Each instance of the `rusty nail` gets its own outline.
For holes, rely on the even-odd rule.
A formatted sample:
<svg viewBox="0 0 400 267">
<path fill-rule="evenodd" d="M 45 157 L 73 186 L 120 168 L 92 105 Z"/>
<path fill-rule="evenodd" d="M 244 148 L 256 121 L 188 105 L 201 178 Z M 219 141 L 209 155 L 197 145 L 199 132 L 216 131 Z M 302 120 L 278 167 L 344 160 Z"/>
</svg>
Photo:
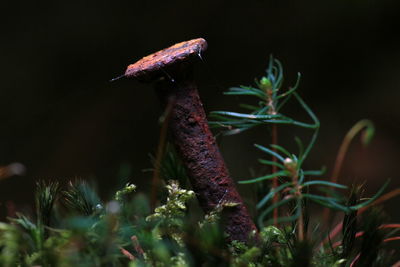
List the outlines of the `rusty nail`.
<svg viewBox="0 0 400 267">
<path fill-rule="evenodd" d="M 169 128 L 175 144 L 186 167 L 191 184 L 205 213 L 211 212 L 223 198 L 225 202 L 239 203 L 238 205 L 228 208 L 225 213 L 227 217 L 225 228 L 229 241 L 234 240 L 248 243 L 251 233 L 256 232 L 256 228 L 238 192 L 235 187 L 234 182 L 229 176 L 227 168 L 213 136 L 209 128 L 205 113 L 193 77 L 193 64 L 207 48 L 207 42 L 201 38 L 179 43 L 143 58 L 135 63 L 128 66 L 124 76 L 128 78 L 134 78 L 141 81 L 156 81 L 156 91 L 165 107 L 173 98 L 173 103 L 169 120 Z"/>
</svg>

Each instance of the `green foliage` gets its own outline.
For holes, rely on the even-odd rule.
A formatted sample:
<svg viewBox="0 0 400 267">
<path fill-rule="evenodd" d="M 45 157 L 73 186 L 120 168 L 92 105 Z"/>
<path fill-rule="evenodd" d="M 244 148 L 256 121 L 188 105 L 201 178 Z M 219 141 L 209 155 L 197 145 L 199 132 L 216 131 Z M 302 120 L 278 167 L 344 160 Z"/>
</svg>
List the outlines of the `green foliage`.
<svg viewBox="0 0 400 267">
<path fill-rule="evenodd" d="M 181 230 L 183 226 L 186 207 L 186 202 L 194 197 L 194 192 L 189 190 L 181 189 L 177 181 L 171 180 L 166 187 L 168 191 L 168 196 L 166 204 L 156 208 L 154 213 L 146 218 L 146 221 L 157 221 L 157 227 L 156 232 L 158 232 L 159 238 L 166 234 L 167 234 L 177 242 L 182 245 L 182 235 Z"/>
<path fill-rule="evenodd" d="M 161 178 L 165 181 L 170 180 L 168 179 L 173 179 L 178 181 L 180 185 L 187 187 L 187 182 L 188 180 L 185 168 L 180 159 L 175 149 L 172 144 L 168 143 L 167 143 L 166 147 L 164 157 L 161 163 L 160 170 Z"/>
<path fill-rule="evenodd" d="M 115 193 L 115 197 L 106 203 L 96 203 L 102 207 L 92 214 L 76 213 L 76 207 L 66 205 L 64 201 L 71 201 L 61 197 L 73 193 L 81 182 L 69 184 L 65 191 L 55 190 L 55 184 L 38 184 L 38 201 L 46 201 L 38 205 L 43 206 L 51 199 L 55 200 L 48 212 L 51 217 L 61 216 L 50 225 L 43 227 L 39 215 L 43 213 L 37 209 L 37 223 L 19 213 L 16 218 L 12 218 L 10 224 L 0 222 L 0 266 L 73 266 L 195 266 L 199 264 L 210 266 L 338 266 L 346 261 L 340 251 L 345 250 L 345 246 L 349 247 L 349 235 L 356 236 L 351 222 L 355 222 L 354 215 L 347 215 L 342 242 L 344 248 L 338 247 L 334 253 L 315 253 L 316 246 L 308 241 L 299 242 L 294 234 L 295 226 L 288 225 L 281 229 L 271 225 L 262 228 L 259 233 L 260 242 L 251 246 L 237 241 L 227 244 L 219 221 L 221 210 L 235 204 L 220 202 L 211 213 L 206 215 L 202 221 L 194 223 L 190 213 L 187 208 L 187 202 L 194 198 L 194 192 L 180 187 L 177 181 L 170 181 L 166 187 L 168 194 L 165 204 L 158 207 L 151 214 L 147 201 L 142 194 L 135 193 L 135 185 L 129 184 Z M 383 239 L 395 233 L 386 234 L 378 228 L 382 220 L 382 214 L 369 214 L 362 227 L 368 233 L 362 240 L 362 244 L 356 249 L 364 251 L 359 261 L 378 262 L 386 261 Z M 346 205 L 353 206 L 359 199 L 357 190 L 353 190 Z M 348 254 L 350 259 L 354 258 L 359 252 L 350 248 Z M 54 213 L 59 207 L 70 207 L 63 213 Z M 86 190 L 92 198 L 95 190 Z M 49 230 L 46 235 L 44 229 Z M 375 254 L 370 253 L 376 250 Z"/>
<path fill-rule="evenodd" d="M 360 266 L 384 266 L 395 263 L 396 257 L 385 245 L 398 231 L 400 227 L 391 224 L 392 232 L 384 229 L 382 213 L 375 210 L 363 217 L 360 209 L 369 207 L 383 192 L 388 182 L 371 198 L 363 199 L 361 187 L 352 187 L 346 198 L 346 186 L 325 179 L 312 177 L 324 175 L 325 170 L 306 169 L 304 164 L 314 145 L 319 132 L 319 120 L 297 92 L 300 81 L 300 74 L 294 86 L 285 91 L 283 87 L 283 72 L 281 63 L 272 57 L 265 76 L 256 81 L 256 86 L 244 86 L 231 88 L 227 95 L 250 96 L 256 98 L 256 103 L 240 104 L 247 112 L 216 111 L 211 114 L 217 120 L 209 124 L 215 127 L 220 127 L 229 135 L 240 133 L 258 126 L 284 125 L 303 128 L 311 132 L 309 142 L 294 137 L 299 150 L 295 153 L 279 144 L 254 145 L 269 158 L 258 161 L 276 171 L 261 176 L 240 181 L 241 184 L 260 185 L 265 189 L 268 181 L 275 179 L 279 181 L 277 186 L 268 188 L 255 205 L 259 230 L 257 242 L 246 244 L 236 241 L 227 244 L 223 226 L 222 211 L 238 204 L 221 200 L 210 213 L 200 218 L 188 208 L 188 203 L 195 198 L 195 193 L 185 188 L 187 179 L 184 167 L 172 147 L 168 146 L 159 168 L 160 176 L 166 183 L 166 197 L 160 200 L 162 204 L 151 211 L 147 196 L 136 192 L 136 186 L 129 182 L 107 201 L 102 201 L 93 186 L 84 181 L 71 182 L 63 188 L 57 183 L 38 182 L 37 186 L 35 214 L 31 217 L 18 213 L 16 218 L 9 218 L 10 223 L 0 223 L 0 266 L 173 266 L 177 267 L 196 266 L 279 266 L 349 266 L 355 262 Z M 308 227 L 310 220 L 319 221 L 313 214 L 309 215 L 308 206 L 310 201 L 343 215 L 342 228 L 337 231 L 338 235 L 324 235 L 328 230 L 319 230 L 317 225 L 310 234 Z M 284 108 L 291 98 L 309 115 L 311 122 L 303 122 L 284 114 Z M 361 129 L 365 129 L 362 141 L 368 143 L 373 135 L 373 126 L 370 121 L 364 120 L 354 126 L 347 140 L 351 140 Z M 274 226 L 272 213 L 279 207 L 280 213 Z M 278 195 L 278 201 L 272 201 Z"/>
<path fill-rule="evenodd" d="M 357 231 L 357 210 L 354 210 L 344 215 L 343 222 L 342 237 L 343 235 L 342 242 L 342 251 L 341 258 L 347 258 L 347 256 L 351 254 L 352 250 L 353 249 Z M 350 195 L 347 202 L 347 206 L 352 206 L 356 205 L 360 197 L 360 187 L 352 188 Z"/>
<path fill-rule="evenodd" d="M 363 222 L 361 227 L 364 233 L 363 238 L 361 245 L 361 249 L 360 256 L 357 263 L 361 266 L 377 266 L 378 256 L 382 247 L 384 238 L 384 230 L 379 228 L 383 223 L 384 217 L 381 211 L 373 209 L 369 215 Z"/>
<path fill-rule="evenodd" d="M 310 187 L 319 186 L 319 190 L 326 192 L 323 187 L 328 187 L 346 190 L 346 186 L 323 180 L 309 180 L 309 176 L 321 176 L 325 170 L 307 170 L 303 168 L 303 164 L 313 147 L 317 138 L 320 124 L 318 119 L 311 109 L 303 100 L 297 92 L 300 82 L 300 73 L 294 86 L 283 92 L 282 86 L 284 77 L 281 63 L 272 56 L 266 74 L 266 75 L 256 82 L 256 87 L 245 86 L 230 88 L 226 95 L 254 96 L 257 100 L 259 105 L 241 104 L 241 107 L 250 110 L 249 113 L 242 113 L 226 111 L 219 111 L 211 112 L 211 116 L 218 120 L 209 123 L 214 127 L 229 128 L 224 133 L 230 135 L 239 133 L 254 127 L 263 125 L 267 126 L 284 124 L 312 130 L 312 136 L 307 146 L 303 149 L 303 143 L 299 138 L 294 137 L 299 148 L 299 153 L 290 152 L 282 146 L 277 144 L 272 144 L 268 147 L 256 144 L 255 147 L 273 159 L 272 160 L 260 159 L 261 164 L 275 167 L 276 171 L 262 176 L 238 182 L 242 184 L 260 183 L 269 180 L 278 179 L 282 182 L 276 187 L 272 187 L 268 193 L 260 199 L 256 207 L 260 210 L 257 221 L 260 227 L 272 223 L 273 219 L 267 220 L 275 209 L 294 204 L 294 208 L 288 211 L 287 216 L 276 218 L 277 223 L 296 221 L 302 215 L 303 203 L 306 199 L 328 208 L 348 213 L 366 206 L 374 201 L 383 191 L 387 187 L 387 182 L 373 198 L 356 205 L 346 206 L 341 195 L 336 193 L 322 195 L 308 192 L 313 192 Z M 283 114 L 284 107 L 292 96 L 311 119 L 313 123 L 302 122 Z M 364 140 L 369 142 L 373 134 L 373 126 L 367 128 Z M 280 194 L 285 192 L 279 201 L 266 206 L 275 196 Z M 364 127 L 364 122 L 361 127 Z"/>
<path fill-rule="evenodd" d="M 65 205 L 69 207 L 69 209 L 74 211 L 78 214 L 86 216 L 89 216 L 95 213 L 97 209 L 101 209 L 100 199 L 90 186 L 84 181 L 78 181 L 74 183 L 70 182 L 68 190 L 63 192 L 63 196 Z"/>
</svg>

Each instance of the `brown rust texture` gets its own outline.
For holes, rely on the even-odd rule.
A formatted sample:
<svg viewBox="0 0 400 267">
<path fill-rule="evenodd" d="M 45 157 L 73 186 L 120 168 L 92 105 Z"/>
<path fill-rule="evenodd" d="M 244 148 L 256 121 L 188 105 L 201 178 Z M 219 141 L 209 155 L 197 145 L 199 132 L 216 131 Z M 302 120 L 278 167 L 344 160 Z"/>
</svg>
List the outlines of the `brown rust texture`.
<svg viewBox="0 0 400 267">
<path fill-rule="evenodd" d="M 141 59 L 135 63 L 128 66 L 124 75 L 129 78 L 134 78 L 146 81 L 146 80 L 150 81 L 164 74 L 169 71 L 169 69 L 179 64 L 187 62 L 197 57 L 204 51 L 207 49 L 207 42 L 202 38 L 197 38 L 189 41 L 181 42 L 147 56 Z"/>
<path fill-rule="evenodd" d="M 226 166 L 215 140 L 208 126 L 204 109 L 200 100 L 195 83 L 189 78 L 184 78 L 173 82 L 169 80 L 159 81 L 156 87 L 162 101 L 173 101 L 173 107 L 169 119 L 169 128 L 179 152 L 186 167 L 191 184 L 196 194 L 200 204 L 204 212 L 208 213 L 213 210 L 215 206 L 225 201 L 239 203 L 238 206 L 224 210 L 225 222 L 225 230 L 229 235 L 229 240 L 237 240 L 248 243 L 250 233 L 256 228 L 239 194 L 236 189 L 233 181 L 230 177 Z"/>
</svg>

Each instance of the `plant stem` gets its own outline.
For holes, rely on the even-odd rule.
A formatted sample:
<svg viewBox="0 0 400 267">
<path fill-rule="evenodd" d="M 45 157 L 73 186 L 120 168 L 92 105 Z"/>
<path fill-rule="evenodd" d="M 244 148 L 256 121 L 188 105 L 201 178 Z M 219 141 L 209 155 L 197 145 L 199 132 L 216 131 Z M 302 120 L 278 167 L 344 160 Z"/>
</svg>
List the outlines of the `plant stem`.
<svg viewBox="0 0 400 267">
<path fill-rule="evenodd" d="M 293 175 L 292 178 L 293 183 L 296 190 L 295 195 L 296 193 L 296 198 L 299 199 L 297 205 L 298 210 L 299 208 L 299 217 L 297 221 L 297 225 L 298 239 L 300 242 L 304 240 L 304 222 L 302 206 L 302 194 L 301 190 L 302 190 L 298 183 L 298 170 L 292 170 Z"/>
<path fill-rule="evenodd" d="M 271 115 L 276 115 L 276 108 L 275 106 L 276 100 L 274 99 L 275 95 L 272 89 L 273 88 L 267 88 L 265 89 L 267 97 L 266 101 L 267 105 L 269 108 L 268 113 Z M 278 135 L 277 126 L 274 122 L 272 125 L 271 132 L 271 142 L 273 146 L 272 148 L 273 152 L 277 153 L 276 145 L 278 144 Z M 279 210 L 277 206 L 273 211 L 273 223 L 277 228 L 278 226 Z M 274 190 L 279 186 L 278 183 L 278 177 L 274 177 L 272 181 L 272 190 Z M 279 199 L 279 193 L 275 193 L 272 200 L 272 204 L 274 205 L 278 203 Z M 272 165 L 272 174 L 277 173 L 278 169 L 276 165 Z M 277 164 L 277 160 L 276 156 L 272 156 L 272 161 Z"/>
<path fill-rule="evenodd" d="M 277 145 L 278 141 L 278 137 L 277 126 L 278 125 L 274 124 L 272 126 L 272 143 L 273 145 Z M 279 209 L 277 208 L 275 208 L 273 212 L 273 221 L 275 226 L 278 226 Z M 272 187 L 274 191 L 278 186 L 278 179 L 279 178 L 275 177 L 272 182 Z M 273 205 L 277 203 L 279 200 L 279 196 L 277 192 L 273 197 Z M 277 166 L 276 165 L 272 165 L 272 173 L 276 173 L 278 170 Z M 274 156 L 272 156 L 272 161 L 276 163 L 277 163 L 277 158 Z M 277 152 L 277 150 L 274 146 L 272 151 Z"/>
<path fill-rule="evenodd" d="M 299 241 L 303 241 L 304 239 L 304 226 L 303 211 L 301 210 L 300 213 L 298 221 L 298 239 Z M 302 205 L 300 205 L 299 209 L 303 209 L 302 208 Z M 300 202 L 301 204 L 301 201 Z"/>
<path fill-rule="evenodd" d="M 331 183 L 332 182 L 336 183 L 342 167 L 345 156 L 347 153 L 349 146 L 354 138 L 359 132 L 365 128 L 368 128 L 373 127 L 371 122 L 368 120 L 362 120 L 358 122 L 348 131 L 348 132 L 343 140 L 338 153 L 333 172 L 331 179 Z"/>
<path fill-rule="evenodd" d="M 162 117 L 162 124 L 160 132 L 159 140 L 159 144 L 158 144 L 153 175 L 152 179 L 151 192 L 151 199 L 150 203 L 151 205 L 151 209 L 155 209 L 157 202 L 157 193 L 159 189 L 160 183 L 160 172 L 162 159 L 164 154 L 164 150 L 166 142 L 166 137 L 168 130 L 168 123 L 174 101 L 175 100 L 169 99 L 164 113 Z"/>
<path fill-rule="evenodd" d="M 334 183 L 337 183 L 340 172 L 342 168 L 343 162 L 346 155 L 349 147 L 355 136 L 364 129 L 365 130 L 372 130 L 372 132 L 374 128 L 372 122 L 368 120 L 361 120 L 356 123 L 347 133 L 343 140 L 338 152 L 334 167 L 330 181 Z M 325 207 L 323 215 L 324 221 L 329 221 L 330 213 L 330 209 Z"/>
</svg>

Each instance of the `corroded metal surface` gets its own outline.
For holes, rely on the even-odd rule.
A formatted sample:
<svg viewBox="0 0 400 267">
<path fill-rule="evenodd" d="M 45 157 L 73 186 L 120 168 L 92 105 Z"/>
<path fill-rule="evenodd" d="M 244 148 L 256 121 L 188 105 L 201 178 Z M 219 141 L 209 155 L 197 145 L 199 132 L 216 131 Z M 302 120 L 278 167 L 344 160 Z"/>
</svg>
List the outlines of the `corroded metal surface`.
<svg viewBox="0 0 400 267">
<path fill-rule="evenodd" d="M 135 78 L 143 80 L 150 80 L 155 78 L 155 77 L 163 75 L 165 71 L 169 70 L 172 66 L 189 61 L 194 58 L 200 56 L 201 53 L 207 49 L 207 42 L 203 38 L 199 38 L 188 41 L 181 42 L 152 54 L 141 59 L 135 63 L 128 66 L 124 75 L 129 78 Z"/>
<path fill-rule="evenodd" d="M 224 210 L 224 227 L 229 236 L 228 241 L 237 240 L 247 243 L 252 232 L 257 232 L 256 228 L 229 174 L 222 156 L 216 143 L 216 141 L 209 128 L 206 117 L 195 83 L 186 76 L 186 80 L 178 83 L 174 83 L 168 80 L 160 81 L 157 85 L 157 91 L 165 105 L 172 99 L 173 103 L 169 119 L 169 128 L 176 146 L 184 164 L 193 189 L 204 212 L 208 213 L 215 209 L 217 205 L 228 202 L 238 203 L 238 205 Z"/>
</svg>

